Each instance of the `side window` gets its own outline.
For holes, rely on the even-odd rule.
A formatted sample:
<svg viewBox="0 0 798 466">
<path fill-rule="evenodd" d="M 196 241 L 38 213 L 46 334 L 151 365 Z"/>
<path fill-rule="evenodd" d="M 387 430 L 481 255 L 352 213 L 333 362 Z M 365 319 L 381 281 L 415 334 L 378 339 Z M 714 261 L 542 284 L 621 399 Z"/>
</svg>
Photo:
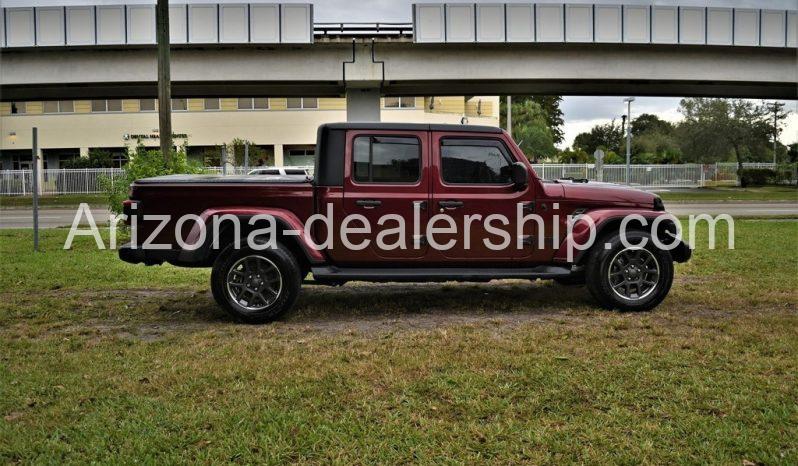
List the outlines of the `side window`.
<svg viewBox="0 0 798 466">
<path fill-rule="evenodd" d="M 418 181 L 420 177 L 421 166 L 420 145 L 418 138 L 410 137 L 359 136 L 354 139 L 353 148 L 353 164 L 352 177 L 354 181 L 361 182 L 388 183 L 412 183 Z"/>
<path fill-rule="evenodd" d="M 509 184 L 511 180 L 511 160 L 506 150 L 500 142 L 491 140 L 465 140 L 442 140 L 441 145 L 441 172 L 443 181 L 452 184 Z"/>
</svg>

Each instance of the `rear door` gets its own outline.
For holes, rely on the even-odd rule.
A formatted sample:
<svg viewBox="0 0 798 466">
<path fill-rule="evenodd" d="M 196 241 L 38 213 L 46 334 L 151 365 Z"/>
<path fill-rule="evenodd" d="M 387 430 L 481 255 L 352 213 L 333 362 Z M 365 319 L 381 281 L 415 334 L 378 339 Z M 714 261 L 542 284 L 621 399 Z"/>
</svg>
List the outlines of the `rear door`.
<svg viewBox="0 0 798 466">
<path fill-rule="evenodd" d="M 361 216 L 367 220 L 372 230 L 368 233 L 347 234 L 348 241 L 358 247 L 363 240 L 369 240 L 369 246 L 359 250 L 344 244 L 340 233 L 344 218 L 336 218 L 334 223 L 336 227 L 334 248 L 340 248 L 335 255 L 341 263 L 363 265 L 374 263 L 384 266 L 416 260 L 425 256 L 428 249 L 422 238 L 428 217 L 427 208 L 429 200 L 429 132 L 355 130 L 347 132 L 344 179 L 343 210 L 345 216 Z M 348 226 L 357 228 L 363 225 L 361 219 L 349 221 Z"/>
</svg>

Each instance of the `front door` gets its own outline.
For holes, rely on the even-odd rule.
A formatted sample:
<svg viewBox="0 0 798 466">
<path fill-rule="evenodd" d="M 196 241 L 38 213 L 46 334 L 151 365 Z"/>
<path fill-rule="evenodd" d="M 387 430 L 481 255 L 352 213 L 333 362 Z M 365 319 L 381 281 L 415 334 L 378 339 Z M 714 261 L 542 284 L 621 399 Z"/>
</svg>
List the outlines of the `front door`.
<svg viewBox="0 0 798 466">
<path fill-rule="evenodd" d="M 350 245 L 343 244 L 341 234 L 344 218 L 335 218 L 336 231 L 334 248 L 343 248 L 336 253 L 340 263 L 356 265 L 378 263 L 382 266 L 412 262 L 427 255 L 427 247 L 423 240 L 424 230 L 428 216 L 429 186 L 429 137 L 427 131 L 409 132 L 363 130 L 347 132 L 343 203 L 343 214 L 353 219 L 347 223 L 352 230 L 363 226 L 362 218 L 368 220 L 371 232 L 346 234 Z M 366 239 L 369 243 L 367 247 L 357 250 Z"/>
<path fill-rule="evenodd" d="M 486 136 L 474 137 L 473 133 L 453 134 L 433 133 L 431 142 L 434 164 L 432 175 L 431 215 L 450 216 L 457 233 L 436 233 L 437 228 L 451 228 L 452 224 L 442 219 L 428 225 L 428 241 L 432 243 L 429 257 L 437 257 L 439 261 L 467 263 L 497 261 L 504 263 L 519 257 L 517 246 L 516 211 L 518 203 L 527 203 L 533 199 L 531 183 L 519 191 L 511 181 L 511 166 L 517 159 L 500 137 Z"/>
</svg>

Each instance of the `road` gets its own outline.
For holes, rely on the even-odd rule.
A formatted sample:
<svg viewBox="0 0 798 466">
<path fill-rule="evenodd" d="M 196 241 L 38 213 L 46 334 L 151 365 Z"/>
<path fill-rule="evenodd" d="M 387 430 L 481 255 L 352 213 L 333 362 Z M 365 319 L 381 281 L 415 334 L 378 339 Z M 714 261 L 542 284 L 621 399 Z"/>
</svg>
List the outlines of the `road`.
<svg viewBox="0 0 798 466">
<path fill-rule="evenodd" d="M 798 216 L 798 203 L 775 203 L 757 202 L 735 203 L 729 202 L 707 203 L 680 203 L 672 202 L 666 204 L 667 210 L 677 216 L 705 213 L 713 216 L 725 213 L 734 216 Z M 45 228 L 66 227 L 71 226 L 77 209 L 59 209 L 49 208 L 40 210 L 40 227 Z M 13 228 L 32 228 L 32 209 L 7 209 L 0 211 L 0 228 L 4 229 Z M 91 213 L 98 226 L 106 225 L 109 217 L 109 212 L 102 208 L 92 208 Z M 84 218 L 82 223 L 86 223 Z"/>
<path fill-rule="evenodd" d="M 726 202 L 704 203 L 679 203 L 666 201 L 665 206 L 667 211 L 679 216 L 697 215 L 703 213 L 711 215 L 728 214 L 734 217 L 741 216 L 782 216 L 787 215 L 798 216 L 798 203 L 785 202 Z"/>
<path fill-rule="evenodd" d="M 41 228 L 53 228 L 66 226 L 67 227 L 71 226 L 77 210 L 76 208 L 49 208 L 39 210 L 39 224 Z M 17 228 L 32 228 L 32 209 L 5 209 L 0 211 L 0 229 Z M 98 226 L 107 225 L 109 214 L 108 210 L 104 208 L 91 208 L 91 214 Z M 85 217 L 81 223 L 87 224 Z"/>
</svg>

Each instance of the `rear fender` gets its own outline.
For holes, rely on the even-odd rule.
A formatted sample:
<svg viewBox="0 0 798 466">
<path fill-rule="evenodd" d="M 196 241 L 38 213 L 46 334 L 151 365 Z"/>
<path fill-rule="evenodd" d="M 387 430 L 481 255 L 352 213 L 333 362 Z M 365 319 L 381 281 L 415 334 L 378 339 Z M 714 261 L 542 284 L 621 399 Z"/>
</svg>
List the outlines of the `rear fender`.
<svg viewBox="0 0 798 466">
<path fill-rule="evenodd" d="M 314 241 L 305 231 L 303 222 L 292 212 L 288 210 L 276 208 L 246 207 L 228 207 L 226 208 L 213 208 L 203 211 L 199 216 L 206 229 L 206 236 L 202 246 L 194 250 L 181 250 L 180 257 L 181 262 L 206 262 L 214 255 L 213 244 L 213 219 L 227 215 L 237 217 L 241 223 L 242 245 L 246 238 L 245 232 L 251 218 L 257 215 L 271 215 L 275 220 L 278 236 L 285 238 L 293 238 L 310 264 L 321 264 L 327 261 L 321 251 L 314 247 Z M 196 244 L 201 236 L 201 227 L 196 221 L 186 238 L 186 244 Z M 220 248 L 225 245 L 220 244 Z"/>
<path fill-rule="evenodd" d="M 631 215 L 639 215 L 646 220 L 645 226 L 633 219 L 628 222 L 628 228 L 644 229 L 650 231 L 654 221 L 658 218 L 665 216 L 666 218 L 659 221 L 658 227 L 660 231 L 664 229 L 675 232 L 675 228 L 673 224 L 672 215 L 663 211 L 632 209 L 599 209 L 589 211 L 577 217 L 571 231 L 561 243 L 553 258 L 555 262 L 570 262 L 578 265 L 585 259 L 588 249 L 582 250 L 574 248 L 572 260 L 568 261 L 568 249 L 574 245 L 585 245 L 590 239 L 590 227 L 592 222 L 595 229 L 594 248 L 601 237 L 609 232 L 618 230 L 625 217 Z M 681 247 L 675 249 L 681 250 Z"/>
</svg>

